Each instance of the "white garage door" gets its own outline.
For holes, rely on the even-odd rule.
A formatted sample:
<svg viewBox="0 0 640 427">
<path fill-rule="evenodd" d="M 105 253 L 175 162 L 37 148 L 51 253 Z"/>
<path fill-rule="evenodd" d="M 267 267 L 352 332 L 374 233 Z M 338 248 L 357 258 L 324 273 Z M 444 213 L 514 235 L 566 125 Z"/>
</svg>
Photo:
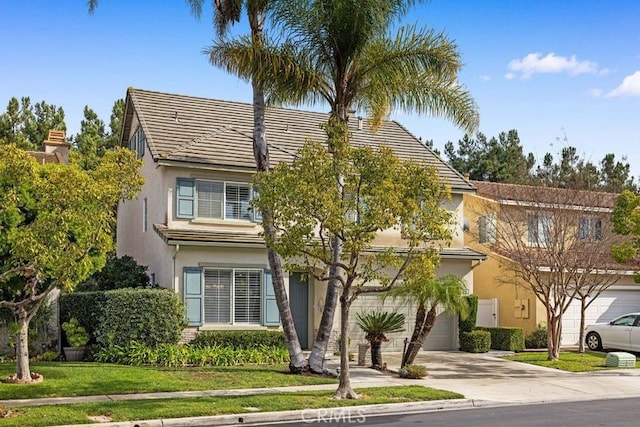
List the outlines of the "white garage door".
<svg viewBox="0 0 640 427">
<path fill-rule="evenodd" d="M 635 288 L 632 290 L 609 290 L 605 291 L 591 303 L 586 312 L 585 321 L 585 325 L 592 324 L 598 322 L 606 322 L 611 320 L 616 317 L 627 313 L 640 311 L 640 288 Z M 579 340 L 580 318 L 580 301 L 573 301 L 571 305 L 563 316 L 562 329 L 562 345 L 577 345 Z"/>
<path fill-rule="evenodd" d="M 457 316 L 444 312 L 437 316 L 435 324 L 426 339 L 423 348 L 426 350 L 438 350 L 442 351 L 457 350 Z"/>
</svg>

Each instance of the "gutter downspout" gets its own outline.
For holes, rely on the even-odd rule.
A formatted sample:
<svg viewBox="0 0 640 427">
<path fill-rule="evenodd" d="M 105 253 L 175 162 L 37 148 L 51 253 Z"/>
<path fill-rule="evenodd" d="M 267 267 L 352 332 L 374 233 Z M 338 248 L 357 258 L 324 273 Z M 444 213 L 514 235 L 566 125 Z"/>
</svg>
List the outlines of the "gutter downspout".
<svg viewBox="0 0 640 427">
<path fill-rule="evenodd" d="M 176 258 L 178 253 L 180 249 L 180 245 L 176 243 L 175 248 L 175 250 L 172 259 L 173 257 L 172 276 L 173 277 L 174 293 L 176 293 L 177 295 L 179 288 L 179 279 L 176 275 Z"/>
</svg>

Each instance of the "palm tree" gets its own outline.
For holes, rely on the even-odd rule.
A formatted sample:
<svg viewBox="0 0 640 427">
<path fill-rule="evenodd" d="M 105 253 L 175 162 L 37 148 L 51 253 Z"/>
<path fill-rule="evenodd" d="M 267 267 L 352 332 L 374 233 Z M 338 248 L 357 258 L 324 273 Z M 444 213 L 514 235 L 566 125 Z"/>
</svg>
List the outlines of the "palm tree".
<svg viewBox="0 0 640 427">
<path fill-rule="evenodd" d="M 401 313 L 394 313 L 374 311 L 373 312 L 361 313 L 356 313 L 357 322 L 358 326 L 366 333 L 365 338 L 370 342 L 371 350 L 372 365 L 374 369 L 383 369 L 381 350 L 381 346 L 382 342 L 389 341 L 385 334 L 396 333 L 404 331 L 404 326 L 405 316 Z"/>
<path fill-rule="evenodd" d="M 309 366 L 303 354 L 295 328 L 294 322 L 284 282 L 284 271 L 281 259 L 275 251 L 267 243 L 267 252 L 269 264 L 271 270 L 275 295 L 290 357 L 290 371 L 299 373 L 308 370 Z M 230 25 L 239 22 L 243 5 L 246 9 L 251 31 L 250 44 L 258 49 L 263 44 L 264 36 L 264 26 L 267 9 L 271 2 L 264 0 L 214 0 L 214 22 L 220 40 L 224 37 Z M 269 171 L 269 155 L 266 137 L 265 118 L 265 98 L 263 85 L 256 79 L 252 79 L 254 128 L 253 133 L 253 150 L 257 173 L 265 173 Z M 273 236 L 275 232 L 272 223 L 272 214 L 267 210 L 261 211 L 263 229 L 265 236 Z M 193 15 L 200 17 L 204 0 L 188 0 L 191 6 Z"/>
<path fill-rule="evenodd" d="M 404 284 L 391 290 L 388 296 L 401 299 L 407 302 L 417 303 L 416 319 L 410 342 L 403 356 L 402 366 L 412 364 L 430 332 L 435 324 L 438 306 L 450 313 L 458 313 L 462 319 L 467 318 L 469 311 L 469 306 L 464 296 L 467 290 L 466 285 L 458 276 L 450 275 L 434 278 L 424 274 L 414 280 L 406 280 Z"/>
<path fill-rule="evenodd" d="M 263 44 L 264 25 L 268 6 L 273 3 L 267 0 L 214 0 L 214 23 L 218 37 L 222 39 L 226 34 L 230 26 L 240 21 L 243 5 L 246 9 L 251 31 L 250 44 L 257 48 Z M 267 245 L 267 256 L 272 275 L 273 287 L 290 357 L 290 370 L 295 373 L 300 373 L 309 369 L 309 365 L 302 352 L 293 319 L 284 282 L 284 271 L 281 259 L 273 249 Z M 253 150 L 257 172 L 269 172 L 269 157 L 265 126 L 265 99 L 263 86 L 257 79 L 251 79 L 253 94 L 253 113 L 254 117 Z M 267 211 L 261 211 L 263 230 L 266 236 L 273 235 L 275 231 L 272 225 L 272 214 Z M 201 17 L 203 0 L 187 0 L 195 17 Z M 89 12 L 92 13 L 98 5 L 98 0 L 88 0 Z M 320 366 L 317 372 L 323 372 Z"/>
<path fill-rule="evenodd" d="M 279 45 L 264 43 L 258 48 L 245 39 L 218 42 L 209 49 L 211 62 L 240 77 L 257 79 L 262 82 L 271 102 L 297 105 L 327 103 L 331 109 L 326 127 L 328 147 L 337 159 L 350 140 L 347 125 L 349 111 L 354 108 L 364 111 L 376 126 L 394 109 L 446 117 L 469 132 L 473 132 L 478 126 L 478 112 L 472 97 L 457 81 L 457 74 L 462 64 L 455 45 L 444 34 L 409 26 L 401 27 L 393 37 L 386 33 L 396 19 L 403 17 L 412 1 L 391 0 L 383 2 L 376 0 L 290 0 L 277 2 L 278 6 L 274 10 L 274 22 L 279 23 L 287 39 Z M 331 242 L 332 263 L 322 319 L 309 361 L 312 367 L 322 362 L 333 321 L 342 279 L 339 263 L 342 252 L 342 240 L 337 235 Z M 350 392 L 347 355 L 342 355 L 339 394 L 345 396 Z M 335 185 L 342 186 L 339 177 Z M 348 310 L 341 317 L 348 316 Z"/>
</svg>

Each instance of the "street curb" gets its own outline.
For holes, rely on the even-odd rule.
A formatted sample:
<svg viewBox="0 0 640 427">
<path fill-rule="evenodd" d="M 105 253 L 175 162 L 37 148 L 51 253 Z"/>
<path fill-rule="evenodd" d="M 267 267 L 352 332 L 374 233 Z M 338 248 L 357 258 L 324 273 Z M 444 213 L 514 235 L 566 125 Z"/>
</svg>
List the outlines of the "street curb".
<svg viewBox="0 0 640 427">
<path fill-rule="evenodd" d="M 58 427 L 106 427 L 180 427 L 184 426 L 193 427 L 224 426 L 254 425 L 267 423 L 298 422 L 312 423 L 321 422 L 356 422 L 363 423 L 367 416 L 374 416 L 403 414 L 444 410 L 469 409 L 477 407 L 474 401 L 470 399 L 444 400 L 400 403 L 390 404 L 379 404 L 298 410 L 236 414 L 212 416 L 177 418 L 133 421 L 92 424 L 80 424 L 57 426 Z"/>
</svg>

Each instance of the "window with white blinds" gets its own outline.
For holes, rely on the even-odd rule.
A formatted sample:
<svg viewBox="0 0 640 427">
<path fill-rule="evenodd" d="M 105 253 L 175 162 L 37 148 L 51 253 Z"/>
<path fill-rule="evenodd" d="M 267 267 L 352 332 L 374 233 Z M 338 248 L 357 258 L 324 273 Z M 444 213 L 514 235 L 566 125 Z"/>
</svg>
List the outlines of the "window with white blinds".
<svg viewBox="0 0 640 427">
<path fill-rule="evenodd" d="M 196 181 L 197 207 L 197 216 L 205 218 L 215 218 L 222 219 L 223 190 L 223 183 L 214 181 Z"/>
<path fill-rule="evenodd" d="M 261 324 L 261 308 L 262 270 L 236 269 L 221 269 L 205 268 L 204 273 L 205 288 L 204 295 L 204 321 L 210 323 L 238 323 Z"/>
<path fill-rule="evenodd" d="M 236 270 L 234 277 L 234 317 L 235 323 L 247 323 L 260 324 L 261 286 L 261 281 L 262 271 L 240 270 Z"/>
<path fill-rule="evenodd" d="M 233 271 L 229 269 L 225 270 L 219 269 L 205 269 L 204 274 L 204 310 L 205 322 L 218 323 L 231 323 L 231 294 Z"/>
<path fill-rule="evenodd" d="M 247 185 L 226 183 L 225 186 L 225 199 L 226 203 L 225 210 L 225 219 L 251 220 L 250 203 L 251 197 L 251 193 L 250 189 Z"/>
</svg>

